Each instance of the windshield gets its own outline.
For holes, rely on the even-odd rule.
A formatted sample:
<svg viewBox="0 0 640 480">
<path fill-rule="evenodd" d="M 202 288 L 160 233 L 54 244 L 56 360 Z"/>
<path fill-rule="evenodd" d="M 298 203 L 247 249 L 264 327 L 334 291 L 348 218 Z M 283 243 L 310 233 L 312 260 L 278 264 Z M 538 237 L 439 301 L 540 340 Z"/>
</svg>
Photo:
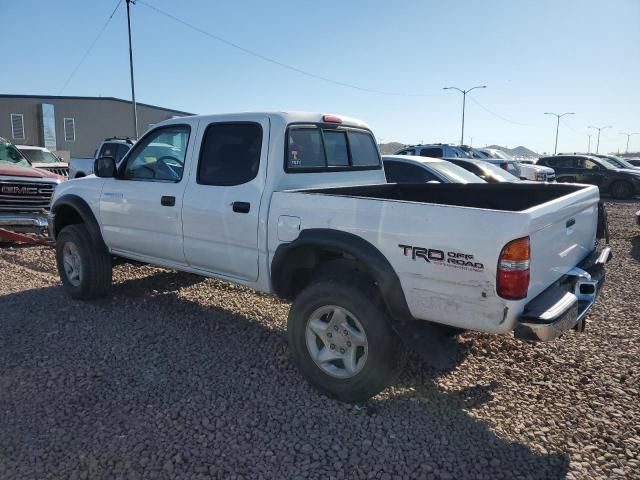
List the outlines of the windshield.
<svg viewBox="0 0 640 480">
<path fill-rule="evenodd" d="M 48 150 L 30 149 L 20 149 L 20 151 L 30 162 L 35 163 L 56 163 L 61 160 Z"/>
<path fill-rule="evenodd" d="M 4 142 L 0 142 L 0 163 L 7 163 L 14 164 L 26 167 L 30 166 L 29 162 L 25 159 L 15 146 L 9 143 Z"/>
<path fill-rule="evenodd" d="M 497 166 L 487 162 L 479 167 L 486 172 L 486 174 L 492 177 L 500 182 L 518 182 L 520 178 Z"/>
<path fill-rule="evenodd" d="M 636 167 L 628 162 L 624 160 L 617 157 L 611 156 L 606 156 L 602 157 L 598 157 L 608 164 L 617 168 L 630 168 L 635 169 Z"/>
<path fill-rule="evenodd" d="M 468 171 L 463 168 L 448 162 L 433 162 L 426 165 L 434 171 L 447 179 L 453 183 L 484 183 L 486 182 L 474 174 Z"/>
<path fill-rule="evenodd" d="M 508 160 L 512 160 L 513 158 L 509 155 L 503 151 L 499 150 L 491 150 L 490 152 L 493 158 Z"/>
</svg>

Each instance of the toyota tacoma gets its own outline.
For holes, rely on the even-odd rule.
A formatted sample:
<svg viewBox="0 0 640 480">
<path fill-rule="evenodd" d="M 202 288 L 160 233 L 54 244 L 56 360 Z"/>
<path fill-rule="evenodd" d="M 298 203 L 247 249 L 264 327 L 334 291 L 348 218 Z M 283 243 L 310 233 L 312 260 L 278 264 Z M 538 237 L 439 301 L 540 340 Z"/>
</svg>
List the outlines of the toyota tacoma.
<svg viewBox="0 0 640 480">
<path fill-rule="evenodd" d="M 111 282 L 114 259 L 126 259 L 213 277 L 275 294 L 292 302 L 287 324 L 291 355 L 305 377 L 322 392 L 350 403 L 366 400 L 388 386 L 398 371 L 402 356 L 400 336 L 413 325 L 438 325 L 514 336 L 529 341 L 553 340 L 572 328 L 581 330 L 603 282 L 609 247 L 597 248 L 597 238 L 607 229 L 597 187 L 571 184 L 387 184 L 375 138 L 365 123 L 354 119 L 313 113 L 248 113 L 179 118 L 162 122 L 146 133 L 117 166 L 114 157 L 97 158 L 93 176 L 66 182 L 55 191 L 50 222 L 51 235 L 56 239 L 58 271 L 71 298 L 89 300 L 107 295 Z"/>
</svg>

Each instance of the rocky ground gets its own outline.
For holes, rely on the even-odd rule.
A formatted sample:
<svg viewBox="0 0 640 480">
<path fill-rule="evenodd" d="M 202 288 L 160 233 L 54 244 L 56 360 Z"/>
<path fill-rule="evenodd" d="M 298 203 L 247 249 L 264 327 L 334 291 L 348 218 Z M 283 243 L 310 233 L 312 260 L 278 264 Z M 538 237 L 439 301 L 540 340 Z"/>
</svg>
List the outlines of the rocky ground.
<svg viewBox="0 0 640 480">
<path fill-rule="evenodd" d="M 590 316 L 586 334 L 570 333 L 554 343 L 530 345 L 505 337 L 467 333 L 458 338 L 456 364 L 437 372 L 412 356 L 398 383 L 366 404 L 353 407 L 325 398 L 310 388 L 290 362 L 285 332 L 288 305 L 274 298 L 216 281 L 149 267 L 117 266 L 112 297 L 92 304 L 70 301 L 63 293 L 56 274 L 52 251 L 43 247 L 4 246 L 0 252 L 0 479 L 136 479 L 140 478 L 261 479 L 309 478 L 320 479 L 473 479 L 640 478 L 640 311 L 639 306 L 640 228 L 632 222 L 639 202 L 608 204 L 615 257 L 609 265 L 607 287 Z"/>
</svg>

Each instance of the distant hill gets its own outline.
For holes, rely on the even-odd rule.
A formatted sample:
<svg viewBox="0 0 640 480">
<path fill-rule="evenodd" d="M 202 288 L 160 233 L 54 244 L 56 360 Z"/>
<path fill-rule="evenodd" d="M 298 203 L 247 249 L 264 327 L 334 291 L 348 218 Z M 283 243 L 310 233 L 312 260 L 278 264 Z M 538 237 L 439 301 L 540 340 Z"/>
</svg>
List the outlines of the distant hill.
<svg viewBox="0 0 640 480">
<path fill-rule="evenodd" d="M 491 145 L 483 148 L 499 149 L 510 155 L 514 157 L 523 157 L 527 158 L 531 157 L 536 158 L 540 157 L 540 154 L 526 147 L 522 146 L 518 146 L 512 149 L 498 145 Z"/>
</svg>

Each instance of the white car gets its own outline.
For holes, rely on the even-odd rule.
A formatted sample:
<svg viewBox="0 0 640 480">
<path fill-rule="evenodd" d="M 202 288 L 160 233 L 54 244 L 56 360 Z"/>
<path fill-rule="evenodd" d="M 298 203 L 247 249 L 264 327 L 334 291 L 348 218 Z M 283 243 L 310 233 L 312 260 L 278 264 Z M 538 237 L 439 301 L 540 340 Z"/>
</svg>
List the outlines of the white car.
<svg viewBox="0 0 640 480">
<path fill-rule="evenodd" d="M 382 157 L 386 178 L 389 183 L 427 183 L 431 182 L 442 183 L 486 183 L 480 177 L 448 161 L 442 159 L 408 155 L 387 155 Z"/>
<path fill-rule="evenodd" d="M 24 145 L 16 145 L 16 147 L 31 164 L 34 167 L 46 170 L 64 177 L 69 177 L 69 165 L 49 150 L 43 147 Z"/>
<path fill-rule="evenodd" d="M 355 119 L 322 114 L 276 112 L 182 117 L 157 124 L 136 143 L 117 168 L 113 157 L 98 158 L 94 176 L 60 185 L 54 193 L 49 229 L 56 242 L 56 256 L 63 286 L 72 298 L 89 300 L 109 294 L 114 256 L 225 280 L 277 295 L 292 302 L 288 320 L 288 338 L 293 359 L 306 378 L 322 392 L 348 402 L 364 401 L 392 382 L 402 356 L 400 339 L 416 329 L 429 330 L 435 342 L 445 339 L 433 323 L 498 334 L 512 333 L 525 340 L 552 340 L 571 328 L 581 330 L 599 291 L 611 249 L 597 250 L 597 227 L 605 223 L 605 214 L 600 215 L 598 188 L 573 184 L 509 183 L 387 184 L 374 137 L 365 123 Z"/>
</svg>

